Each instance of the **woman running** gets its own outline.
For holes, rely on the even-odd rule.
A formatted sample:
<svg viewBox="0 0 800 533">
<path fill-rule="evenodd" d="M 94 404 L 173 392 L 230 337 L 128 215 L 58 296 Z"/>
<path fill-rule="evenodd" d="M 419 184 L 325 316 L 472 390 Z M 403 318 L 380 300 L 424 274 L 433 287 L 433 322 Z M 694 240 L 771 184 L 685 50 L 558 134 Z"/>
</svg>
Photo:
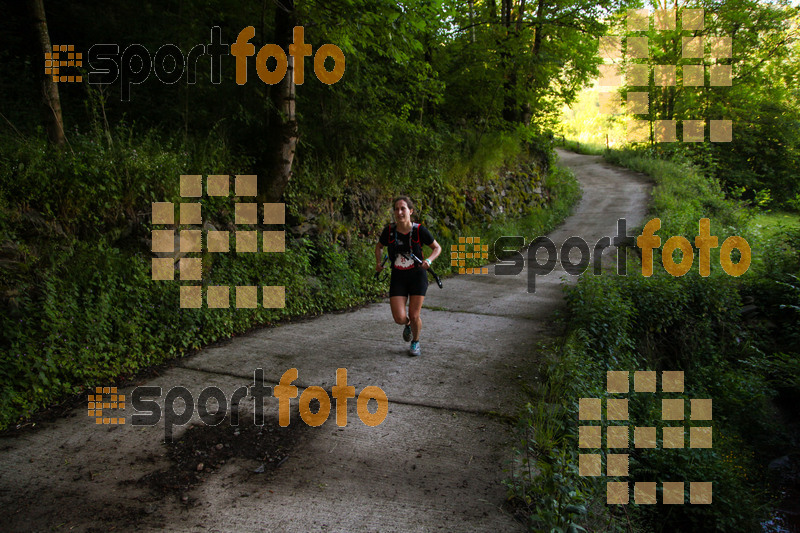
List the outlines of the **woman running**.
<svg viewBox="0 0 800 533">
<path fill-rule="evenodd" d="M 406 342 L 411 341 L 409 355 L 419 356 L 421 352 L 419 340 L 422 323 L 420 313 L 428 285 L 427 270 L 441 252 L 441 247 L 426 228 L 410 220 L 415 206 L 407 196 L 400 196 L 393 201 L 393 208 L 395 223 L 385 226 L 375 250 L 376 262 L 376 272 L 380 272 L 382 268 L 383 247 L 387 246 L 392 268 L 390 286 L 390 304 L 393 317 L 396 323 L 404 325 L 403 338 Z M 425 260 L 422 249 L 423 243 L 432 249 L 431 255 Z M 421 263 L 416 262 L 413 256 L 419 259 Z"/>
</svg>

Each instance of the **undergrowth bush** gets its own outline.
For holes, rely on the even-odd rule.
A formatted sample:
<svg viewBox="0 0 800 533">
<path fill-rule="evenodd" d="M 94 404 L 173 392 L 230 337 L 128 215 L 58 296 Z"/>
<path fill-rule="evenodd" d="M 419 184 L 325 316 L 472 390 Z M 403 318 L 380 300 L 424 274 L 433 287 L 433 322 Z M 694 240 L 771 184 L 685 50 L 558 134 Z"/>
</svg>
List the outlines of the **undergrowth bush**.
<svg viewBox="0 0 800 533">
<path fill-rule="evenodd" d="M 654 275 L 644 278 L 639 264 L 629 263 L 626 277 L 607 272 L 603 276 L 585 275 L 566 292 L 569 315 L 568 332 L 563 346 L 552 346 L 541 370 L 544 385 L 520 415 L 520 436 L 513 474 L 507 485 L 516 502 L 526 506 L 532 531 L 624 530 L 661 531 L 755 531 L 769 515 L 769 487 L 764 475 L 765 459 L 758 451 L 773 449 L 784 437 L 771 401 L 782 387 L 797 388 L 796 372 L 800 355 L 791 339 L 799 339 L 796 316 L 780 320 L 800 300 L 797 279 L 799 242 L 791 231 L 767 240 L 749 232 L 747 225 L 752 216 L 734 201 L 725 198 L 720 186 L 686 161 L 660 161 L 647 152 L 609 152 L 607 159 L 650 175 L 655 180 L 651 216 L 661 218 L 662 247 L 668 236 L 683 235 L 693 242 L 700 218 L 711 218 L 711 234 L 718 236 L 720 245 L 730 235 L 746 236 L 752 247 L 752 269 L 739 279 L 728 276 L 719 265 L 719 254 L 712 255 L 710 277 L 699 276 L 696 249 L 693 268 L 683 277 L 673 277 L 662 269 L 660 249 L 654 250 Z M 612 370 L 637 371 L 683 370 L 686 386 L 682 393 L 629 393 L 627 426 L 656 427 L 658 439 L 656 449 L 633 448 L 631 431 L 628 450 L 578 449 L 579 422 L 577 408 L 580 398 L 606 398 L 606 372 Z M 703 481 L 713 482 L 713 505 L 688 505 L 688 485 L 685 486 L 687 505 L 605 506 L 605 484 L 579 476 L 575 467 L 579 453 L 628 453 L 630 460 L 628 482 Z M 685 420 L 678 423 L 662 421 L 661 398 L 712 398 L 714 422 L 692 421 L 687 403 Z M 688 428 L 683 449 L 662 449 L 663 426 L 712 426 L 712 449 L 690 449 Z M 755 303 L 760 315 L 786 326 L 777 328 L 767 320 L 743 321 L 745 298 Z M 547 405 L 545 418 L 537 405 Z M 569 496 L 552 502 L 557 493 Z M 657 501 L 663 498 L 659 487 Z"/>
<path fill-rule="evenodd" d="M 389 215 L 389 201 L 379 206 L 359 205 L 361 189 L 381 188 L 381 182 L 370 177 L 357 159 L 346 159 L 330 169 L 318 162 L 301 166 L 286 195 L 287 218 L 300 223 L 307 214 L 316 214 L 317 235 L 287 234 L 285 254 L 202 253 L 204 285 L 284 285 L 286 293 L 285 309 L 180 309 L 179 283 L 151 280 L 150 225 L 151 202 L 177 201 L 180 174 L 247 173 L 249 162 L 230 152 L 222 140 L 180 141 L 151 134 L 136 138 L 132 129 L 122 128 L 110 136 L 70 134 L 70 146 L 59 152 L 47 146 L 45 139 L 8 140 L 0 144 L 0 325 L 0 429 L 10 426 L 41 408 L 101 383 L 108 383 L 216 341 L 287 317 L 317 314 L 373 300 L 383 295 L 386 288 L 374 280 L 374 245 L 382 224 L 373 223 L 364 231 L 357 223 Z M 522 220 L 499 216 L 485 230 L 479 217 L 472 215 L 473 226 L 437 238 L 446 251 L 436 266 L 442 275 L 451 272 L 447 253 L 461 235 L 482 235 L 486 244 L 510 228 L 528 233 L 546 232 L 565 215 L 580 193 L 573 177 L 559 169 L 545 178 L 551 207 L 536 203 Z M 528 157 L 531 139 L 504 135 L 486 137 L 459 178 L 464 184 L 492 179 L 504 164 L 512 166 Z M 376 199 L 410 191 L 420 197 L 419 206 L 430 205 L 432 199 L 443 195 L 447 157 L 436 163 L 433 157 L 408 165 L 406 175 Z M 222 229 L 234 224 L 232 198 L 202 197 L 203 221 Z M 340 210 L 345 201 L 350 211 L 347 217 L 320 217 L 318 212 Z M 547 160 L 539 170 L 547 172 Z"/>
</svg>

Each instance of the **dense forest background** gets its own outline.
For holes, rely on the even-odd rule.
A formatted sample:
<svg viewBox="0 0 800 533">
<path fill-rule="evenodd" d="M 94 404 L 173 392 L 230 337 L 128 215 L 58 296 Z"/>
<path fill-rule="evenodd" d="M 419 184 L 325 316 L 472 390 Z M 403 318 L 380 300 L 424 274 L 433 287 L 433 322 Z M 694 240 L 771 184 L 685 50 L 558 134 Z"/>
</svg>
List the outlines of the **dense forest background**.
<svg viewBox="0 0 800 533">
<path fill-rule="evenodd" d="M 0 167 L 0 229 L 2 240 L 3 357 L 1 402 L 2 426 L 96 380 L 119 376 L 248 328 L 290 316 L 341 308 L 382 294 L 372 279 L 370 246 L 390 216 L 389 200 L 399 193 L 410 194 L 420 205 L 417 215 L 445 246 L 471 227 L 500 232 L 501 223 L 546 207 L 548 215 L 537 215 L 543 232 L 550 216 L 576 197 L 574 187 L 560 191 L 558 174 L 551 171 L 552 149 L 546 127 L 564 104 L 597 72 L 597 39 L 618 4 L 495 2 L 233 2 L 223 1 L 46 3 L 33 1 L 5 3 L 0 57 L 9 74 L 0 83 L 1 120 Z M 285 285 L 287 308 L 217 311 L 176 309 L 178 284 L 154 283 L 150 279 L 151 202 L 179 202 L 178 185 L 181 174 L 258 174 L 258 201 L 286 202 L 286 252 L 235 258 L 237 254 L 203 254 L 203 279 L 206 283 Z M 315 78 L 312 57 L 305 60 L 305 83 L 295 86 L 288 75 L 277 85 L 264 84 L 256 74 L 255 57 L 248 58 L 248 83 L 236 84 L 233 56 L 222 56 L 220 80 L 212 80 L 209 57 L 204 55 L 173 84 L 161 83 L 154 68 L 142 83 L 90 85 L 88 51 L 95 44 L 118 44 L 122 62 L 134 50 L 153 59 L 164 44 L 177 45 L 187 59 L 196 45 L 212 43 L 212 28 L 220 27 L 217 43 L 233 44 L 246 27 L 254 26 L 254 51 L 274 42 L 288 52 L 294 26 L 301 26 L 313 51 L 329 42 L 341 48 L 347 64 L 343 78 L 330 86 Z M 44 74 L 46 53 L 52 45 L 70 45 L 83 54 L 83 66 L 63 68 L 61 74 L 82 74 L 82 82 L 52 84 Z M 233 198 L 202 198 L 205 228 L 233 229 Z M 133 58 L 130 69 L 139 73 L 143 62 Z"/>
<path fill-rule="evenodd" d="M 633 265 L 628 276 L 586 276 L 568 293 L 568 332 L 556 357 L 542 363 L 544 385 L 520 417 L 520 445 L 508 484 L 510 497 L 534 530 L 641 530 L 714 528 L 725 531 L 758 529 L 776 501 L 764 465 L 783 453 L 797 457 L 796 418 L 785 413 L 800 397 L 798 352 L 800 299 L 800 179 L 800 52 L 797 9 L 786 2 L 722 1 L 662 2 L 557 0 L 266 1 L 192 0 L 156 1 L 1 2 L 0 62 L 4 73 L 0 86 L 0 429 L 25 424 L 32 414 L 100 383 L 110 383 L 220 339 L 290 317 L 340 309 L 381 297 L 386 289 L 373 279 L 374 241 L 390 215 L 390 199 L 402 192 L 418 202 L 418 217 L 447 249 L 461 235 L 480 235 L 489 242 L 501 235 L 541 236 L 566 215 L 580 194 L 574 179 L 554 165 L 553 144 L 558 137 L 621 148 L 604 152 L 608 160 L 649 174 L 655 183 L 650 214 L 663 219 L 662 235 L 684 235 L 693 243 L 699 218 L 709 217 L 718 239 L 740 234 L 752 244 L 753 265 L 740 280 L 725 275 L 641 278 Z M 604 504 L 605 487 L 577 474 L 577 400 L 581 396 L 602 397 L 607 369 L 685 370 L 695 377 L 685 397 L 714 397 L 714 449 L 664 455 L 633 452 L 632 478 L 703 475 L 718 482 L 713 506 L 644 506 L 625 513 Z M 259 202 L 286 202 L 286 251 L 280 254 L 202 254 L 204 284 L 286 286 L 285 309 L 179 309 L 179 284 L 151 280 L 151 239 L 153 202 L 178 202 L 181 174 L 258 174 Z M 208 56 L 170 85 L 151 74 L 124 98 L 120 79 L 103 86 L 88 84 L 87 50 L 94 44 L 142 45 L 152 59 L 164 44 L 175 44 L 187 58 L 195 46 L 212 42 L 212 28 L 220 27 L 220 42 L 231 45 L 247 26 L 254 26 L 254 51 L 273 42 L 288 51 L 294 26 L 302 26 L 314 52 L 326 42 L 340 47 L 347 63 L 343 78 L 330 86 L 318 80 L 307 57 L 303 85 L 262 83 L 250 56 L 246 85 L 235 83 L 233 56 L 222 56 L 220 83 L 213 83 Z M 622 102 L 630 91 L 648 94 L 648 113 L 601 113 L 596 89 L 580 93 L 597 78 L 602 62 L 597 46 L 602 35 L 625 35 L 628 8 L 660 9 L 704 9 L 705 27 L 691 35 L 732 35 L 732 58 L 685 58 L 682 53 L 683 29 L 638 32 L 649 40 L 647 56 L 624 61 L 646 65 L 704 66 L 704 86 L 660 86 L 651 72 L 646 84 L 620 87 Z M 696 118 L 732 120 L 732 143 L 698 142 L 655 142 L 656 120 L 682 121 Z M 44 55 L 50 45 L 71 45 L 84 55 L 80 83 L 47 83 Z M 234 230 L 234 198 L 202 198 L 204 228 Z M 634 145 L 624 143 L 625 126 L 632 117 L 650 123 L 650 138 Z M 630 419 L 644 426 L 663 425 L 656 412 L 632 403 Z M 709 86 L 711 67 L 731 68 L 731 86 Z M 452 273 L 446 261 L 437 261 L 437 271 Z"/>
</svg>

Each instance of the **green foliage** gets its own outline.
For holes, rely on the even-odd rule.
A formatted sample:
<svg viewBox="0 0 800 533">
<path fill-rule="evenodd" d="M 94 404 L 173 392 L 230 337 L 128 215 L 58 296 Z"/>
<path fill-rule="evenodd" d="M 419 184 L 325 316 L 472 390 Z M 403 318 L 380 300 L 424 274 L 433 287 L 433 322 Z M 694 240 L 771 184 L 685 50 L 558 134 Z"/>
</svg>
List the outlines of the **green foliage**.
<svg viewBox="0 0 800 533">
<path fill-rule="evenodd" d="M 800 109 L 797 105 L 797 82 L 799 75 L 797 22 L 800 10 L 786 1 L 762 2 L 751 0 L 723 3 L 698 0 L 677 7 L 677 19 L 681 20 L 684 9 L 704 9 L 705 22 L 703 30 L 661 30 L 656 28 L 637 34 L 646 36 L 649 44 L 648 57 L 644 59 L 626 59 L 624 63 L 646 64 L 651 70 L 658 65 L 677 65 L 678 83 L 664 88 L 651 77 L 645 86 L 626 86 L 621 91 L 623 100 L 629 91 L 646 92 L 649 104 L 648 112 L 635 117 L 650 121 L 652 132 L 655 120 L 675 121 L 679 141 L 684 120 L 707 119 L 706 136 L 710 130 L 708 120 L 731 120 L 733 129 L 732 142 L 676 143 L 650 143 L 654 150 L 667 154 L 678 153 L 702 166 L 709 176 L 715 178 L 727 189 L 743 188 L 744 198 L 762 207 L 772 202 L 788 206 L 798 193 L 797 165 L 800 159 Z M 701 58 L 683 57 L 683 39 L 698 36 L 731 36 L 733 41 L 731 57 L 711 59 L 707 53 Z M 717 68 L 731 67 L 732 84 L 728 86 L 711 85 L 709 76 L 699 87 L 681 86 L 682 66 L 703 65 L 707 74 Z M 620 15 L 615 24 L 616 33 L 625 34 L 625 17 Z M 605 118 L 609 123 L 624 119 L 623 114 Z M 571 131 L 573 136 L 592 134 L 584 131 Z M 662 9 L 657 2 L 651 2 L 654 8 Z"/>
<path fill-rule="evenodd" d="M 747 446 L 758 434 L 773 431 L 763 413 L 770 390 L 760 375 L 741 363 L 741 358 L 753 352 L 741 341 L 749 336 L 739 321 L 739 297 L 734 281 L 720 277 L 705 278 L 690 274 L 677 279 L 663 272 L 647 279 L 634 269 L 627 276 L 605 275 L 600 277 L 584 276 L 568 293 L 573 347 L 576 364 L 588 363 L 586 381 L 575 381 L 567 396 L 570 404 L 577 404 L 578 398 L 602 396 L 607 370 L 684 370 L 686 378 L 685 398 L 714 398 L 714 446 L 712 450 L 640 450 L 631 455 L 631 479 L 642 481 L 660 481 L 714 479 L 714 506 L 681 506 L 670 511 L 667 524 L 677 530 L 692 530 L 702 525 L 715 524 L 719 531 L 749 531 L 756 527 L 764 515 L 763 483 Z M 629 404 L 629 426 L 659 427 L 666 425 L 661 419 L 660 394 L 632 395 Z M 636 519 L 646 530 L 665 523 L 666 518 L 658 505 L 636 507 Z"/>
<path fill-rule="evenodd" d="M 388 218 L 389 199 L 407 187 L 419 198 L 420 216 L 436 224 L 440 217 L 451 216 L 450 235 L 433 232 L 447 251 L 463 235 L 482 235 L 488 244 L 511 227 L 542 234 L 564 217 L 579 194 L 574 178 L 559 169 L 548 175 L 547 142 L 524 131 L 486 136 L 472 147 L 458 173 L 459 189 L 445 180 L 446 157 L 435 167 L 431 158 L 420 159 L 418 166 L 408 165 L 407 176 L 433 172 L 429 179 L 391 184 L 370 199 L 363 191 L 379 191 L 379 182 L 363 174 L 366 167 L 353 157 L 337 169 L 318 163 L 303 166 L 287 192 L 288 219 L 301 223 L 310 216 L 318 230 L 314 236 L 287 236 L 285 254 L 203 254 L 204 285 L 284 285 L 286 293 L 286 309 L 180 309 L 178 282 L 151 281 L 149 212 L 153 201 L 178 201 L 178 175 L 189 173 L 229 173 L 248 168 L 246 159 L 232 155 L 222 139 L 184 142 L 151 134 L 139 139 L 128 127 L 110 131 L 110 143 L 102 128 L 90 135 L 72 134 L 71 150 L 57 152 L 41 140 L 7 141 L 0 148 L 0 270 L 0 321 L 3 349 L 0 353 L 0 427 L 6 427 L 63 397 L 130 374 L 259 325 L 273 323 L 287 317 L 309 315 L 348 307 L 380 297 L 387 288 L 373 279 L 375 234 Z M 231 199 L 203 197 L 203 219 L 222 229 L 234 223 Z M 491 231 L 483 232 L 482 201 L 476 191 L 480 185 L 495 187 L 487 198 L 506 202 L 507 215 L 494 217 Z M 450 272 L 447 254 L 436 266 L 442 275 Z M 547 201 L 532 193 L 538 182 Z M 350 175 L 343 184 L 334 177 L 338 174 Z M 449 187 L 453 195 L 442 194 L 442 187 Z M 467 196 L 476 203 L 468 210 Z"/>
<path fill-rule="evenodd" d="M 733 200 L 727 199 L 718 181 L 709 177 L 696 165 L 676 153 L 671 159 L 659 158 L 655 151 L 648 149 L 609 150 L 605 155 L 606 161 L 646 174 L 652 178 L 656 185 L 651 198 L 650 212 L 661 219 L 662 225 L 659 234 L 667 236 L 680 235 L 686 236 L 692 242 L 698 231 L 698 221 L 702 218 L 709 218 L 711 222 L 711 233 L 719 236 L 721 244 L 728 236 L 741 234 L 751 215 Z M 662 238 L 662 246 L 666 239 Z"/>
<path fill-rule="evenodd" d="M 677 154 L 670 160 L 655 158 L 645 150 L 606 153 L 607 159 L 649 174 L 655 182 L 651 215 L 662 219 L 662 244 L 668 235 L 683 235 L 692 240 L 698 230 L 697 219 L 708 216 L 721 243 L 729 235 L 743 235 L 751 245 L 753 260 L 750 271 L 741 278 L 730 278 L 719 267 L 718 256 L 711 255 L 711 277 L 701 278 L 696 267 L 683 277 L 673 277 L 660 266 L 658 251 L 652 277 L 642 277 L 640 264 L 629 259 L 626 276 L 607 271 L 601 276 L 586 274 L 567 293 L 569 324 L 566 341 L 556 355 L 543 364 L 543 385 L 535 399 L 555 415 L 544 422 L 535 407 L 522 412 L 519 423 L 542 427 L 538 433 L 520 431 L 520 443 L 515 447 L 517 455 L 533 463 L 533 474 L 521 478 L 518 467 L 509 485 L 516 500 L 525 503 L 537 531 L 561 526 L 572 520 L 588 528 L 626 529 L 632 526 L 644 530 L 694 530 L 711 526 L 718 531 L 748 531 L 760 529 L 760 522 L 769 515 L 768 485 L 762 474 L 767 457 L 758 454 L 759 450 L 786 444 L 770 399 L 779 395 L 797 398 L 798 343 L 800 336 L 797 323 L 800 235 L 792 224 L 777 228 L 767 226 L 777 216 L 748 214 L 737 202 L 725 199 L 719 184 Z M 713 449 L 637 449 L 629 455 L 631 481 L 659 481 L 714 480 L 713 505 L 641 506 L 630 507 L 624 517 L 611 508 L 594 505 L 605 498 L 604 486 L 594 486 L 573 472 L 553 472 L 563 447 L 575 451 L 579 425 L 576 409 L 580 397 L 604 397 L 607 370 L 683 370 L 686 376 L 684 398 L 713 398 Z M 659 435 L 663 425 L 660 408 L 661 393 L 629 395 L 629 426 L 656 427 Z M 572 494 L 571 504 L 589 509 L 585 517 L 551 513 L 554 506 L 547 498 L 560 493 Z M 743 320 L 743 299 L 752 301 L 763 320 Z M 546 446 L 549 455 L 541 453 L 539 441 L 560 443 Z M 557 441 L 548 427 L 560 428 Z M 535 472 L 549 472 L 549 479 Z"/>
</svg>

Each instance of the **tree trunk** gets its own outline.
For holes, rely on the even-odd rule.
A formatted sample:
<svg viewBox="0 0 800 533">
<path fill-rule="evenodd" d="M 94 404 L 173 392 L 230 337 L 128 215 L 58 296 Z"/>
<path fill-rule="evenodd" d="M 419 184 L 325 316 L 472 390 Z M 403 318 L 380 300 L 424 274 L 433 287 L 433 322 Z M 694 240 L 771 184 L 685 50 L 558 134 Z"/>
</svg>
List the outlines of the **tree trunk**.
<svg viewBox="0 0 800 533">
<path fill-rule="evenodd" d="M 488 0 L 488 4 L 489 18 L 492 24 L 493 23 L 494 23 L 496 16 L 496 4 L 495 0 Z"/>
<path fill-rule="evenodd" d="M 537 6 L 535 31 L 534 38 L 534 42 L 532 50 L 534 59 L 538 59 L 540 52 L 543 39 L 543 30 L 544 10 L 545 4 L 544 0 L 538 0 Z"/>
<path fill-rule="evenodd" d="M 473 15 L 474 7 L 474 0 L 468 0 L 469 12 L 469 17 L 471 33 L 471 42 L 474 44 L 476 41 L 475 37 L 474 14 Z"/>
<path fill-rule="evenodd" d="M 510 28 L 511 18 L 511 14 L 513 7 L 513 0 L 501 0 L 502 12 L 502 22 L 507 30 Z"/>
<path fill-rule="evenodd" d="M 516 30 L 518 34 L 521 30 L 524 16 L 525 6 L 525 0 L 520 1 L 518 18 L 516 24 Z"/>
<path fill-rule="evenodd" d="M 61 106 L 57 84 L 53 80 L 53 76 L 45 73 L 42 78 L 42 101 L 44 109 L 46 128 L 50 142 L 57 146 L 63 146 L 66 140 L 64 130 Z M 51 53 L 52 49 L 47 26 L 43 0 L 29 0 L 29 7 L 34 23 L 34 28 L 41 51 L 40 57 L 41 61 L 36 62 L 39 73 L 44 73 L 44 66 L 43 62 L 45 55 Z"/>
<path fill-rule="evenodd" d="M 279 3 L 276 9 L 276 43 L 284 49 L 288 59 L 288 65 L 286 74 L 281 82 L 270 91 L 273 115 L 270 121 L 271 127 L 276 129 L 275 142 L 270 159 L 271 171 L 266 179 L 265 201 L 270 202 L 278 202 L 291 178 L 293 161 L 299 136 L 298 126 L 295 111 L 295 100 L 296 94 L 293 69 L 294 69 L 293 58 L 288 52 L 288 47 L 293 39 L 293 29 L 297 24 L 293 0 L 289 0 Z"/>
<path fill-rule="evenodd" d="M 530 121 L 530 106 L 526 103 L 520 104 L 517 93 L 519 81 L 516 60 L 506 51 L 501 55 L 506 73 L 504 81 L 504 98 L 503 119 L 508 122 L 517 123 L 525 123 Z M 518 47 L 516 42 L 520 37 L 525 12 L 526 0 L 521 0 L 519 4 L 516 24 L 512 27 L 511 21 L 513 12 L 513 0 L 503 0 L 504 12 L 504 24 L 506 28 L 506 43 L 513 39 Z"/>
</svg>

